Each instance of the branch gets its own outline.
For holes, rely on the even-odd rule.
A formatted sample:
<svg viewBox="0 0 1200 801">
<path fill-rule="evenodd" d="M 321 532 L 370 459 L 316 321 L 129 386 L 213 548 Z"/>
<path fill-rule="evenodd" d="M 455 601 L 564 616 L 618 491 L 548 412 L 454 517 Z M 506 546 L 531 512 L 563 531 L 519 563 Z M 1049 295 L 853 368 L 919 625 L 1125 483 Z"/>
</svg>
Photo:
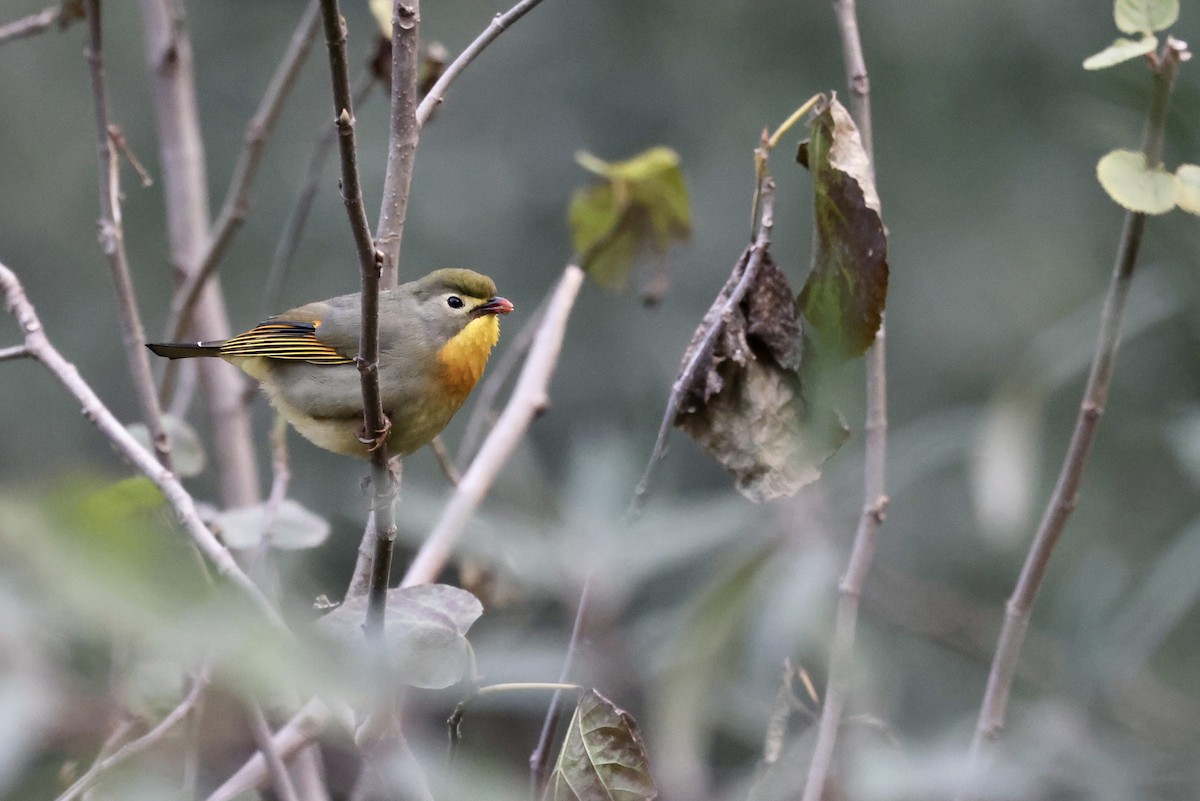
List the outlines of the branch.
<svg viewBox="0 0 1200 801">
<path fill-rule="evenodd" d="M 454 545 L 503 466 L 524 435 L 534 417 L 546 408 L 548 401 L 547 388 L 557 362 L 569 316 L 584 277 L 583 271 L 574 264 L 568 265 L 548 306 L 542 323 L 508 404 L 474 460 L 461 478 L 437 525 L 419 550 L 401 582 L 402 587 L 433 582 L 446 564 Z"/>
<path fill-rule="evenodd" d="M 265 756 L 275 795 L 282 801 L 298 801 L 297 794 L 283 758 L 273 739 L 269 725 L 260 705 L 254 701 L 246 706 L 246 715 L 259 753 Z"/>
<path fill-rule="evenodd" d="M 168 470 L 172 469 L 169 442 L 164 428 L 148 354 L 143 344 L 146 339 L 139 312 L 125 244 L 120 200 L 121 196 L 118 154 L 112 146 L 115 127 L 110 125 L 102 43 L 102 25 L 100 0 L 87 0 L 89 38 L 86 56 L 90 71 L 97 136 L 99 173 L 100 214 L 98 239 L 107 259 L 117 295 L 123 342 L 141 415 L 147 427 L 157 459 Z"/>
<path fill-rule="evenodd" d="M 186 719 L 202 698 L 209 682 L 209 672 L 207 667 L 199 671 L 186 697 L 153 728 L 141 737 L 128 742 L 112 754 L 96 760 L 83 775 L 54 801 L 72 801 L 90 789 L 104 773 L 117 767 L 140 753 L 162 741 L 176 726 Z"/>
<path fill-rule="evenodd" d="M 0 44 L 38 34 L 55 25 L 61 30 L 67 28 L 72 22 L 85 18 L 83 3 L 78 0 L 65 0 L 57 6 L 51 6 L 28 16 L 0 26 Z"/>
<path fill-rule="evenodd" d="M 68 362 L 48 339 L 34 308 L 28 300 L 18 279 L 12 271 L 0 263 L 0 287 L 3 291 L 8 311 L 15 317 L 24 334 L 24 344 L 30 356 L 41 362 L 80 403 L 84 416 L 96 426 L 125 458 L 159 487 L 186 532 L 200 549 L 213 563 L 218 573 L 236 585 L 278 630 L 288 632 L 285 624 L 270 602 L 238 566 L 230 553 L 201 520 L 191 497 L 173 474 L 159 463 L 151 453 L 143 448 L 108 409 L 81 376 L 75 366 Z"/>
<path fill-rule="evenodd" d="M 850 683 L 860 597 L 875 552 L 878 533 L 888 501 L 885 490 L 887 443 L 886 338 L 885 321 L 881 319 L 876 338 L 866 357 L 866 403 L 863 500 L 861 512 L 846 570 L 839 583 L 839 593 L 827 680 L 815 747 L 806 782 L 803 801 L 819 801 L 823 794 L 831 765 Z M 868 75 L 859 34 L 855 0 L 833 0 L 842 43 L 847 80 L 851 90 L 851 110 L 868 159 L 867 176 L 874 183 L 874 164 Z"/>
<path fill-rule="evenodd" d="M 361 286 L 361 330 L 357 363 L 361 378 L 364 414 L 364 437 L 383 436 L 391 424 L 384 415 L 378 380 L 380 259 L 369 230 L 357 168 L 353 108 L 345 50 L 346 33 L 336 0 L 320 0 L 330 64 L 335 120 L 339 136 L 339 150 L 341 158 L 342 192 L 359 259 Z M 376 542 L 366 624 L 369 634 L 381 635 L 396 528 L 393 505 L 397 490 L 396 481 L 388 466 L 386 437 L 371 449 L 372 485 L 372 511 L 374 515 Z"/>
<path fill-rule="evenodd" d="M 181 338 L 204 285 L 217 269 L 230 243 L 244 221 L 250 206 L 250 194 L 267 140 L 276 125 L 284 104 L 292 89 L 316 35 L 318 18 L 318 0 L 310 0 L 299 21 L 283 57 L 276 69 L 255 113 L 248 123 L 243 136 L 243 144 L 226 195 L 211 232 L 206 250 L 196 267 L 190 270 L 172 298 L 165 341 L 176 341 Z"/>
<path fill-rule="evenodd" d="M 331 714 L 329 709 L 321 700 L 313 699 L 285 725 L 277 731 L 272 739 L 280 758 L 286 760 L 292 757 L 297 751 L 311 743 L 327 724 Z M 238 771 L 207 797 L 206 801 L 230 801 L 248 791 L 261 787 L 270 776 L 262 753 L 255 753 Z"/>
<path fill-rule="evenodd" d="M 416 110 L 416 121 L 418 128 L 425 124 L 433 112 L 443 101 L 446 89 L 467 66 L 506 29 L 539 4 L 542 0 L 522 0 L 506 12 L 496 15 L 485 30 L 453 61 L 429 91 Z"/>
<path fill-rule="evenodd" d="M 994 741 L 1004 726 L 1010 691 L 1034 603 L 1055 546 L 1077 504 L 1080 482 L 1100 420 L 1104 412 L 1120 342 L 1121 325 L 1146 221 L 1146 215 L 1127 211 L 1112 275 L 1102 312 L 1095 353 L 1074 429 L 1058 478 L 1012 594 L 1007 603 L 1004 623 L 998 640 L 968 758 L 971 777 L 982 770 L 988 745 Z M 1168 103 L 1187 46 L 1169 38 L 1162 57 L 1156 60 L 1153 92 L 1142 148 L 1149 164 L 1160 163 Z M 958 797 L 965 797 L 965 788 Z"/>
<path fill-rule="evenodd" d="M 401 245 L 420 127 L 415 115 L 418 102 L 418 58 L 419 0 L 395 0 L 392 37 L 391 115 L 388 156 L 379 218 L 375 238 L 382 254 L 381 283 L 387 287 L 396 286 L 399 270 Z"/>
</svg>

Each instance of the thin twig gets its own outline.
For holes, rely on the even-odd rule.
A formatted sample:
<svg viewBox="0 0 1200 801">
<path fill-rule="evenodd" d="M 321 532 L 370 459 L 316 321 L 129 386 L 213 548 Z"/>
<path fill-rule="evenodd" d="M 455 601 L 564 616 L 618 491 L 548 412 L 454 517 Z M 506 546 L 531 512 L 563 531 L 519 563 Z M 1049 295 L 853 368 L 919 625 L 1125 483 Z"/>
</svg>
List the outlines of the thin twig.
<svg viewBox="0 0 1200 801">
<path fill-rule="evenodd" d="M 165 339 L 173 342 L 180 338 L 204 285 L 219 266 L 228 246 L 246 218 L 250 205 L 250 195 L 267 141 L 275 126 L 307 56 L 317 31 L 318 15 L 318 0 L 310 0 L 289 42 L 288 48 L 276 69 L 254 115 L 246 126 L 243 143 L 226 195 L 211 232 L 207 248 L 198 265 L 190 270 L 174 294 Z"/>
<path fill-rule="evenodd" d="M 300 243 L 312 206 L 320 187 L 325 166 L 337 137 L 337 127 L 324 126 L 310 159 L 304 183 L 297 195 L 274 252 L 271 269 L 266 284 L 262 306 L 262 317 L 278 312 L 280 306 L 283 286 Z M 374 74 L 368 70 L 364 72 L 354 84 L 352 95 L 353 107 L 360 110 L 377 82 Z"/>
<path fill-rule="evenodd" d="M 549 771 L 552 740 L 561 718 L 561 702 L 562 690 L 556 689 L 548 707 L 538 741 L 529 759 L 531 789 L 534 798 L 541 798 Z M 559 683 L 565 685 L 569 677 L 572 666 L 581 641 L 589 604 L 592 575 L 589 571 L 583 582 L 565 658 L 560 674 Z"/>
<path fill-rule="evenodd" d="M 573 263 L 566 268 L 547 309 L 546 314 L 509 402 L 478 454 L 464 474 L 435 528 L 420 548 L 401 583 L 402 587 L 433 582 L 446 564 L 454 545 L 503 466 L 523 437 L 533 418 L 548 405 L 547 388 L 557 362 L 570 313 L 584 277 L 583 271 Z"/>
<path fill-rule="evenodd" d="M 159 137 L 159 158 L 172 260 L 179 278 L 199 264 L 209 244 L 209 206 L 203 142 L 200 134 L 191 42 L 188 33 L 185 6 L 175 0 L 141 0 L 148 63 Z M 253 433 L 244 392 L 245 380 L 240 372 L 216 359 L 202 359 L 196 367 L 210 420 L 212 451 L 217 468 L 224 507 L 250 506 L 260 501 L 259 480 Z M 192 316 L 188 336 L 200 340 L 227 339 L 231 334 L 218 276 L 207 282 Z"/>
<path fill-rule="evenodd" d="M 137 739 L 127 742 L 112 754 L 96 760 L 82 776 L 78 779 L 54 801 L 73 801 L 91 788 L 102 775 L 163 740 L 178 724 L 185 720 L 201 699 L 209 683 L 209 672 L 207 667 L 198 672 L 186 697 L 152 729 Z"/>
<path fill-rule="evenodd" d="M 172 472 L 163 467 L 127 430 L 116 418 L 79 374 L 78 370 L 61 355 L 48 338 L 33 306 L 27 299 L 20 283 L 12 271 L 0 263 L 0 287 L 3 291 L 9 312 L 14 315 L 24 334 L 25 345 L 31 356 L 43 364 L 80 403 L 83 413 L 135 467 L 157 485 L 174 511 L 185 531 L 200 549 L 214 564 L 218 572 L 237 586 L 275 627 L 286 633 L 286 625 L 270 602 L 240 568 L 228 551 L 202 521 L 191 497 Z"/>
<path fill-rule="evenodd" d="M 283 758 L 275 744 L 268 722 L 259 704 L 255 702 L 247 704 L 246 713 L 251 731 L 260 754 L 264 755 L 276 796 L 282 801 L 298 801 L 296 791 Z"/>
<path fill-rule="evenodd" d="M 1104 413 L 1120 342 L 1121 327 L 1147 215 L 1127 211 L 1097 335 L 1096 348 L 1074 429 L 1057 481 L 1006 608 L 1006 614 L 996 648 L 968 757 L 969 775 L 976 778 L 983 769 L 987 749 L 1004 726 L 1011 687 L 1035 601 L 1055 546 L 1077 504 L 1080 483 L 1100 419 Z M 1141 149 L 1151 167 L 1161 164 L 1168 104 L 1181 61 L 1187 58 L 1186 44 L 1169 37 L 1161 57 L 1155 58 L 1154 87 Z M 958 797 L 968 795 L 965 786 Z"/>
<path fill-rule="evenodd" d="M 399 274 L 401 246 L 420 127 L 415 115 L 418 103 L 419 63 L 419 45 L 418 38 L 420 15 L 419 0 L 395 0 L 392 24 L 391 108 L 388 156 L 384 179 L 383 193 L 375 239 L 382 256 L 380 281 L 383 287 L 395 287 Z"/>
<path fill-rule="evenodd" d="M 461 474 L 455 466 L 451 454 L 440 436 L 435 436 L 429 444 L 446 477 L 451 484 L 456 485 L 461 481 Z"/>
<path fill-rule="evenodd" d="M 380 258 L 369 230 L 358 172 L 355 141 L 353 108 L 346 56 L 346 30 L 336 0 L 320 0 L 329 57 L 336 127 L 338 131 L 341 162 L 342 192 L 359 259 L 361 286 L 361 330 L 357 362 L 361 379 L 364 413 L 364 437 L 371 438 L 386 432 L 391 424 L 384 415 L 378 379 Z M 369 635 L 381 637 L 396 529 L 393 504 L 397 491 L 396 480 L 388 467 L 388 449 L 384 438 L 371 449 L 371 488 L 376 540 L 366 624 Z"/>
<path fill-rule="evenodd" d="M 48 7 L 43 10 L 6 24 L 0 27 L 0 44 L 38 34 L 56 25 L 62 30 L 72 23 L 85 17 L 83 3 L 79 0 L 65 0 L 58 5 Z"/>
<path fill-rule="evenodd" d="M 288 760 L 300 749 L 311 743 L 327 725 L 331 716 L 329 708 L 321 700 L 313 699 L 282 727 L 276 731 L 273 740 L 276 749 L 282 759 Z M 208 796 L 207 801 L 230 801 L 246 792 L 261 787 L 270 776 L 262 752 L 256 752 L 239 770 Z"/>
<path fill-rule="evenodd" d="M 761 212 L 757 235 L 753 243 L 743 254 L 734 271 L 741 270 L 740 278 L 730 292 L 720 311 L 674 382 L 649 461 L 634 492 L 629 511 L 631 515 L 639 514 L 647 498 L 654 470 L 665 455 L 668 438 L 684 396 L 695 383 L 699 371 L 711 361 L 711 354 L 727 320 L 742 301 L 749 287 L 753 285 L 770 244 L 774 209 L 774 184 L 770 176 L 765 176 L 756 195 L 760 202 Z"/>
<path fill-rule="evenodd" d="M 443 101 L 446 89 L 469 64 L 506 29 L 539 4 L 542 0 L 522 0 L 507 11 L 496 15 L 485 30 L 449 65 L 418 106 L 416 112 L 417 126 L 423 126 L 433 112 Z"/>
<path fill-rule="evenodd" d="M 21 345 L 17 346 L 13 346 L 0 349 L 0 362 L 19 359 L 29 358 L 33 355 L 26 346 Z"/>
<path fill-rule="evenodd" d="M 886 323 L 881 321 L 875 340 L 866 357 L 866 403 L 863 498 L 862 509 L 846 570 L 839 583 L 839 595 L 827 678 L 816 742 L 802 801 L 818 801 L 822 798 L 830 770 L 850 683 L 860 598 L 876 547 L 878 531 L 882 523 L 888 501 L 885 488 L 887 444 Z M 868 75 L 859 32 L 855 0 L 833 0 L 842 45 L 846 75 L 850 90 L 851 110 L 867 159 L 867 181 L 875 182 L 874 159 Z"/>
<path fill-rule="evenodd" d="M 95 118 L 99 167 L 100 216 L 98 238 L 107 259 L 117 295 L 123 342 L 142 418 L 148 429 L 156 457 L 168 470 L 172 469 L 170 446 L 163 423 L 148 353 L 144 345 L 146 339 L 138 308 L 125 242 L 121 208 L 120 167 L 118 155 L 112 146 L 102 42 L 101 0 L 87 0 L 87 10 L 89 37 L 86 57 L 90 70 Z"/>
</svg>

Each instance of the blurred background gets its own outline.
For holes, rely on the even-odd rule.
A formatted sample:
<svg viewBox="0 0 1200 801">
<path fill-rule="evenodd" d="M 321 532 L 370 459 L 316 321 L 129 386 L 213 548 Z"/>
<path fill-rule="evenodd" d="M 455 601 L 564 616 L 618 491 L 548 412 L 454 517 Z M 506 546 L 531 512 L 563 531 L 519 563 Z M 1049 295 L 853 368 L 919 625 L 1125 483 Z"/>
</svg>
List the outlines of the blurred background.
<svg viewBox="0 0 1200 801">
<path fill-rule="evenodd" d="M 664 799 L 743 798 L 754 779 L 786 657 L 823 686 L 837 584 L 861 504 L 861 362 L 848 366 L 842 408 L 853 434 L 816 483 L 794 499 L 753 506 L 707 456 L 676 431 L 642 523 L 630 530 L 621 521 L 690 336 L 747 242 L 757 138 L 817 91 L 845 91 L 841 52 L 830 4 L 670 0 L 648 3 L 545 0 L 460 77 L 421 137 L 404 241 L 402 279 L 453 264 L 489 273 L 518 310 L 505 319 L 499 357 L 571 257 L 565 205 L 589 177 L 573 160 L 579 149 L 616 161 L 658 144 L 678 150 L 691 196 L 695 234 L 670 256 L 671 288 L 655 308 L 626 293 L 584 286 L 550 391 L 551 401 L 484 504 L 463 545 L 493 573 L 498 590 L 471 636 L 486 680 L 556 680 L 585 563 L 597 566 L 594 630 L 580 657 L 582 677 L 640 720 Z M 1079 63 L 1115 39 L 1110 2 L 862 2 L 859 11 L 872 91 L 878 185 L 889 235 L 889 513 L 865 598 L 840 791 L 853 798 L 941 797 L 953 786 L 980 700 L 1001 612 L 1060 464 L 1078 405 L 1123 216 L 1094 180 L 1094 164 L 1108 149 L 1138 146 L 1151 82 L 1139 62 L 1092 74 Z M 998 797 L 1200 798 L 1194 751 L 1200 727 L 1200 223 L 1179 211 L 1149 221 L 1112 392 L 1080 498 L 1038 601 L 994 791 Z M 104 583 L 81 595 L 23 573 L 61 500 L 130 472 L 39 364 L 0 364 L 0 518 L 5 606 L 0 679 L 0 797 L 52 798 L 60 764 L 94 757 L 96 743 L 63 722 L 106 692 L 103 647 L 83 648 L 75 602 L 104 606 Z M 106 262 L 96 242 L 96 154 L 83 24 L 0 46 L 0 261 L 19 274 L 52 339 L 123 421 L 137 418 Z M 302 2 L 212 0 L 187 6 L 214 210 L 223 195 L 248 122 L 302 10 Z M 250 214 L 220 272 L 235 330 L 258 322 L 273 252 L 330 109 L 327 60 L 318 41 L 267 147 Z M 317 549 L 281 554 L 278 564 L 287 601 L 302 611 L 319 594 L 342 597 L 364 521 L 363 467 L 291 437 L 291 496 L 332 523 L 333 535 Z M 105 4 L 106 58 L 113 118 L 153 177 L 159 174 L 153 106 L 137 5 Z M 278 308 L 358 290 L 355 255 L 331 162 Z M 454 782 L 481 780 L 498 795 L 502 774 L 520 788 L 545 701 L 524 697 L 479 705 Z M 126 237 L 148 335 L 160 336 L 172 287 L 160 180 L 145 190 L 124 170 Z M 772 160 L 778 187 L 774 255 L 798 288 L 811 256 L 810 182 L 786 144 Z M 428 449 L 406 461 L 400 511 L 406 543 L 420 542 L 451 489 Z M 1200 65 L 1183 66 L 1167 130 L 1167 166 L 1200 161 Z M 421 35 L 458 53 L 504 5 L 462 1 L 424 5 Z M 387 137 L 387 101 L 378 89 L 358 111 L 360 160 L 370 220 L 377 216 Z M 807 763 L 810 721 L 797 711 L 785 754 L 758 791 L 782 799 Z M 421 695 L 413 730 L 435 774 L 453 693 Z M 376 27 L 363 1 L 344 3 L 353 73 L 373 54 Z M 264 492 L 269 481 L 269 410 L 260 399 L 254 408 Z M 3 0 L 0 23 L 40 10 L 46 0 Z M 1198 39 L 1200 8 L 1186 2 L 1175 36 Z M 187 481 L 197 498 L 216 502 L 212 469 Z M 471 404 L 443 437 L 456 449 Z M 15 324 L 0 318 L 0 346 L 19 341 Z M 189 417 L 204 438 L 208 422 L 197 401 Z"/>
</svg>

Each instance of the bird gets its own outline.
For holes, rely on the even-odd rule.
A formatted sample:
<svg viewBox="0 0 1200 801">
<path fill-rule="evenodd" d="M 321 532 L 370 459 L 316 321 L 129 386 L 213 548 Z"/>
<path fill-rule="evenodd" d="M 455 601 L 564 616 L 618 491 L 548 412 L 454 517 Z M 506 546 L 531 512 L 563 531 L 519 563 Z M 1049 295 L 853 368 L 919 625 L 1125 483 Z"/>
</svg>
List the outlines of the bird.
<svg viewBox="0 0 1200 801">
<path fill-rule="evenodd" d="M 361 319 L 361 293 L 353 293 L 303 305 L 271 317 L 249 330 L 225 340 L 189 343 L 145 343 L 152 352 L 166 358 L 218 357 L 232 363 L 258 382 L 273 407 L 304 437 L 317 446 L 339 454 L 367 458 L 385 441 L 390 456 L 407 456 L 430 442 L 451 420 L 481 376 L 499 336 L 499 317 L 513 311 L 513 303 L 497 294 L 493 279 L 468 269 L 446 268 L 380 293 L 378 374 L 383 410 L 389 422 L 381 432 L 365 432 L 361 380 L 357 364 Z"/>
</svg>

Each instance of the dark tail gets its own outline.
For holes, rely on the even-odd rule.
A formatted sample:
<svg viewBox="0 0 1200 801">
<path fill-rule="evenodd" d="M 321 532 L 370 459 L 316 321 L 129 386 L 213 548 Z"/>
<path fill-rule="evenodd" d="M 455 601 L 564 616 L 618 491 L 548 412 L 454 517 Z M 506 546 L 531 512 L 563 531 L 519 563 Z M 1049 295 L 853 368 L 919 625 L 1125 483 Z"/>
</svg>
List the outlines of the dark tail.
<svg viewBox="0 0 1200 801">
<path fill-rule="evenodd" d="M 146 343 L 147 347 L 156 355 L 173 359 L 197 357 L 212 357 L 219 356 L 222 342 L 197 342 L 195 343 Z"/>
</svg>

